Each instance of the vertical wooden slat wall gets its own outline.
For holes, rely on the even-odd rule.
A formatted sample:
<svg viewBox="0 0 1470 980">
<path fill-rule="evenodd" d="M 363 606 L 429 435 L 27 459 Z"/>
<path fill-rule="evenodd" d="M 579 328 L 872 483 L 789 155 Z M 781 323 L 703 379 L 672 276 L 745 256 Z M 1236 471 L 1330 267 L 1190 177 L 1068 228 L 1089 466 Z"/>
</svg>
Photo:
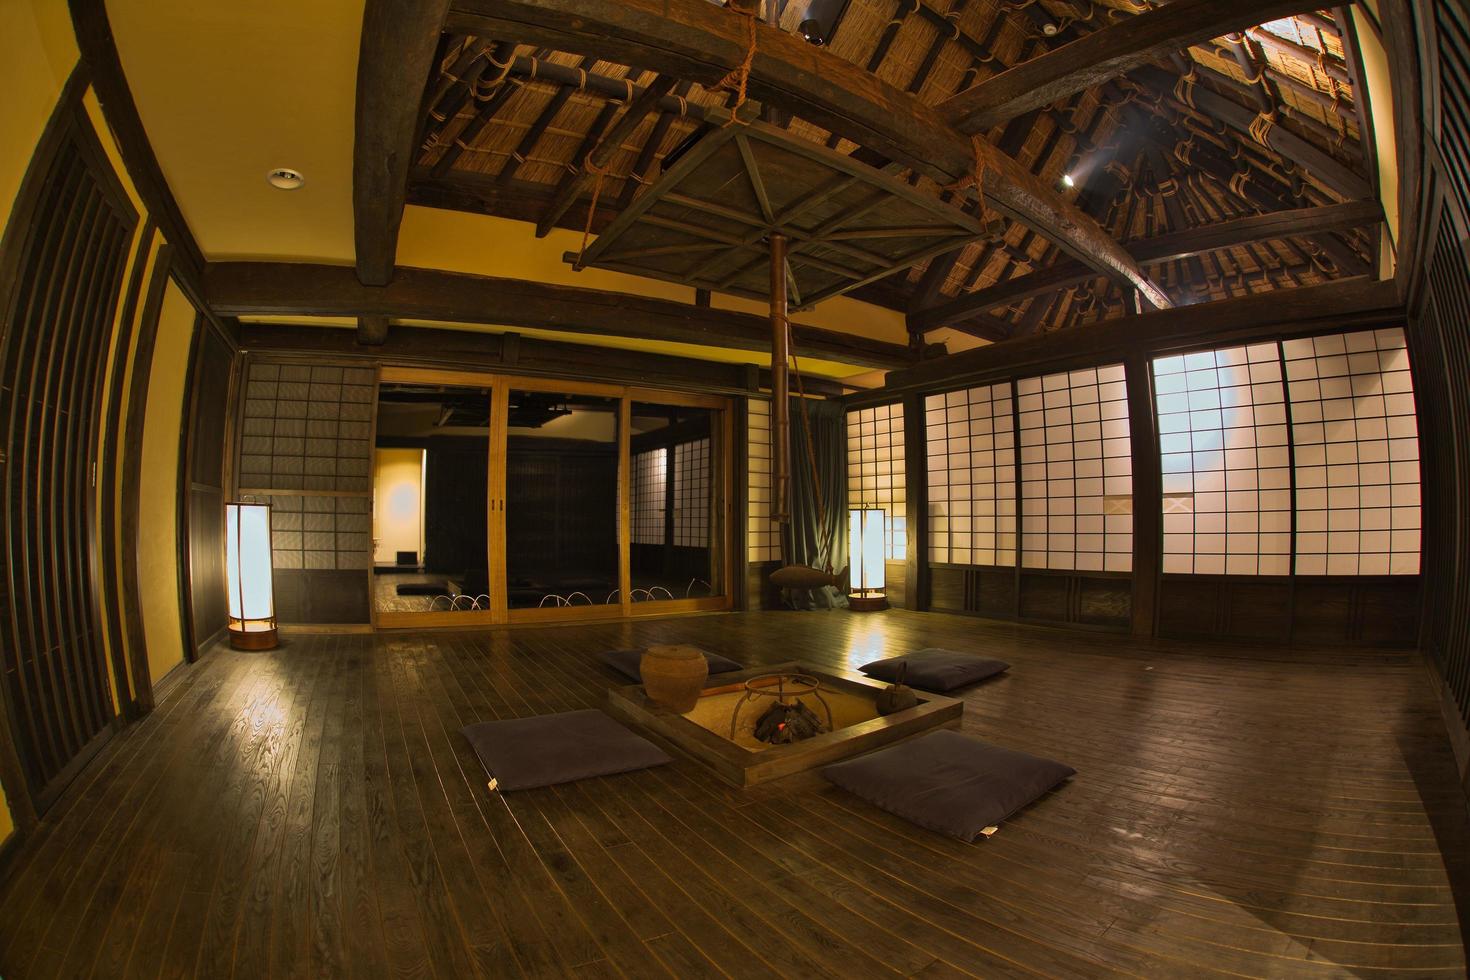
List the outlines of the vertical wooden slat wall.
<svg viewBox="0 0 1470 980">
<path fill-rule="evenodd" d="M 6 240 L 16 273 L 6 301 L 0 344 L 0 448 L 4 454 L 4 475 L 0 485 L 0 561 L 4 561 L 5 600 L 0 602 L 0 642 L 4 649 L 6 707 L 27 790 L 36 809 L 43 812 L 111 731 L 117 710 L 108 677 L 107 647 L 88 569 L 96 528 L 90 501 L 95 475 L 94 449 L 101 406 L 101 382 L 137 215 L 122 193 L 76 100 L 63 104 L 33 164 L 39 179 L 34 208 L 18 236 Z"/>
<path fill-rule="evenodd" d="M 1424 591 L 1421 642 L 1440 687 L 1445 716 L 1466 788 L 1470 791 L 1470 495 L 1470 312 L 1470 126 L 1470 16 L 1456 4 L 1419 4 L 1422 60 L 1437 67 L 1426 75 L 1438 83 L 1424 90 L 1425 178 L 1423 184 L 1424 239 L 1419 253 L 1423 261 L 1411 294 L 1408 337 L 1415 380 L 1423 455 L 1424 507 L 1423 560 Z"/>
</svg>

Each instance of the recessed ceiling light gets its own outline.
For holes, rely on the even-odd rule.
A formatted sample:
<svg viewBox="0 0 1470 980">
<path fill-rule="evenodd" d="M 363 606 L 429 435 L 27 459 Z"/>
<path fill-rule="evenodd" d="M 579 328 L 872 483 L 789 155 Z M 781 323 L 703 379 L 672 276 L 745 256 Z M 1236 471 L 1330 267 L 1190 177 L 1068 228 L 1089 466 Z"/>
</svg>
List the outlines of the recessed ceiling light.
<svg viewBox="0 0 1470 980">
<path fill-rule="evenodd" d="M 283 190 L 292 190 L 300 188 L 304 182 L 304 178 L 298 171 L 288 168 L 279 168 L 270 172 L 267 179 L 272 186 Z"/>
<path fill-rule="evenodd" d="M 1070 188 L 1075 186 L 1075 180 L 1071 174 L 1064 174 L 1062 177 L 1062 182 L 1066 187 Z"/>
</svg>

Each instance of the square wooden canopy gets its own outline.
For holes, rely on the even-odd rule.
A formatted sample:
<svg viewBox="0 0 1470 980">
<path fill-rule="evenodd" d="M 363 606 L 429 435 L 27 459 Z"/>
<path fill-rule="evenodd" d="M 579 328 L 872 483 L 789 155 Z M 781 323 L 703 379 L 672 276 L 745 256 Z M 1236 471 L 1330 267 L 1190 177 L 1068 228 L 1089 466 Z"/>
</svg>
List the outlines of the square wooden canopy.
<svg viewBox="0 0 1470 980">
<path fill-rule="evenodd" d="M 774 231 L 788 236 L 788 286 L 794 306 L 805 307 L 880 279 L 990 233 L 982 222 L 890 175 L 840 153 L 757 121 L 708 129 L 588 246 L 580 263 L 766 301 L 770 292 L 768 237 Z M 578 266 L 578 253 L 567 252 L 564 260 Z"/>
</svg>

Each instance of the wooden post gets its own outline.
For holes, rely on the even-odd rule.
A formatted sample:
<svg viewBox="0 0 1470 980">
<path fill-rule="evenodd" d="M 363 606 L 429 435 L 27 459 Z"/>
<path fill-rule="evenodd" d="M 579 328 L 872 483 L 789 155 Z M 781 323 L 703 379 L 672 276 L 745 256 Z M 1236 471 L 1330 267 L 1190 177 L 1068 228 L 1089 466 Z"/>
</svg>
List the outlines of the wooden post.
<svg viewBox="0 0 1470 980">
<path fill-rule="evenodd" d="M 1133 491 L 1133 548 L 1131 632 L 1135 635 L 1150 636 L 1155 631 L 1162 546 L 1162 496 L 1159 446 L 1150 373 L 1150 356 L 1138 352 L 1125 358 L 1125 372 L 1129 414 Z"/>
<path fill-rule="evenodd" d="M 771 384 L 772 410 L 771 414 L 772 442 L 772 518 L 783 524 L 790 522 L 788 493 L 790 466 L 789 387 L 788 378 L 788 312 L 786 270 L 787 238 L 779 233 L 771 233 L 770 238 L 770 315 L 772 335 Z"/>
</svg>

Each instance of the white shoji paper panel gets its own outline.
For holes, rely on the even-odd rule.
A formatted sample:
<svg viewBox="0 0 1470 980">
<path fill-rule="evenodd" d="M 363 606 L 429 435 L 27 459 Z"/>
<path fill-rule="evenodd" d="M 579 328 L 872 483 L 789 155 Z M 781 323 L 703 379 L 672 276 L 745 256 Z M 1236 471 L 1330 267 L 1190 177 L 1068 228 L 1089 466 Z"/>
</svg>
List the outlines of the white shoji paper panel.
<svg viewBox="0 0 1470 980">
<path fill-rule="evenodd" d="M 907 543 L 903 405 L 898 403 L 847 412 L 848 506 L 875 506 L 883 508 L 887 514 L 885 557 L 890 560 L 906 559 Z"/>
<path fill-rule="evenodd" d="M 1162 472 L 1164 548 L 1163 569 L 1165 573 L 1283 575 L 1290 572 L 1291 530 L 1291 480 L 1286 413 L 1278 344 L 1268 343 L 1159 358 L 1153 362 Z"/>
<path fill-rule="evenodd" d="M 748 560 L 752 562 L 780 561 L 780 525 L 771 518 L 772 494 L 770 464 L 771 459 L 770 404 L 764 400 L 748 399 L 748 489 L 747 536 Z"/>
<path fill-rule="evenodd" d="M 667 448 L 658 448 L 635 454 L 633 458 L 632 479 L 632 542 L 636 544 L 664 545 L 665 519 Z"/>
<path fill-rule="evenodd" d="M 1020 430 L 1024 566 L 1067 569 L 1130 571 L 1132 563 L 1132 487 L 1129 424 L 1124 369 L 1120 364 L 1018 380 L 1017 387 Z"/>
<path fill-rule="evenodd" d="M 675 493 L 673 517 L 674 545 L 688 547 L 708 547 L 710 500 L 710 440 L 706 438 L 674 445 L 674 485 Z"/>
<path fill-rule="evenodd" d="M 1396 328 L 1285 341 L 1297 491 L 1297 573 L 1302 574 L 1355 575 L 1414 574 L 1419 572 L 1421 543 L 1419 450 L 1412 379 L 1402 330 Z"/>
<path fill-rule="evenodd" d="M 928 396 L 925 402 L 930 560 L 939 563 L 1013 566 L 1016 559 L 1015 437 L 1010 384 L 999 384 Z"/>
</svg>

